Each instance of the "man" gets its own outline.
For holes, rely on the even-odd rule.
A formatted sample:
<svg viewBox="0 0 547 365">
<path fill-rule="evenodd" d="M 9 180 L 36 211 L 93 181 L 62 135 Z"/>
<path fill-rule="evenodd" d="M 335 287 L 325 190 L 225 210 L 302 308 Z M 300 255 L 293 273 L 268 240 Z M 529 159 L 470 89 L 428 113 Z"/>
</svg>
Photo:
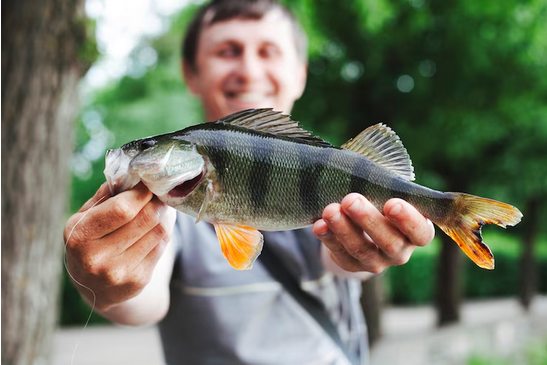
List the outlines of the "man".
<svg viewBox="0 0 547 365">
<path fill-rule="evenodd" d="M 218 364 L 256 363 L 339 364 L 348 363 L 344 353 L 308 313 L 273 278 L 258 259 L 251 271 L 237 271 L 231 268 L 222 255 L 214 232 L 206 222 L 195 224 L 193 219 L 165 206 L 141 184 L 129 191 L 101 200 L 109 192 L 104 183 L 94 197 L 70 218 L 65 228 L 65 239 L 72 231 L 67 250 L 68 267 L 83 297 L 102 315 L 117 323 L 131 325 L 159 323 L 167 363 Z M 288 11 L 272 0 L 241 1 L 214 1 L 199 12 L 188 30 L 184 43 L 183 73 L 189 88 L 201 100 L 207 120 L 213 121 L 234 112 L 249 108 L 269 107 L 289 113 L 294 103 L 303 93 L 306 79 L 306 41 L 297 23 Z M 303 288 L 321 301 L 334 322 L 348 352 L 366 362 L 366 332 L 359 308 L 359 286 L 354 277 L 365 278 L 390 266 L 406 263 L 416 246 L 422 246 L 430 242 L 434 234 L 433 225 L 405 201 L 394 199 L 386 203 L 383 215 L 359 194 L 350 194 L 339 204 L 332 204 L 325 208 L 322 218 L 313 225 L 314 238 L 309 230 L 265 233 L 265 244 L 277 253 Z"/>
</svg>

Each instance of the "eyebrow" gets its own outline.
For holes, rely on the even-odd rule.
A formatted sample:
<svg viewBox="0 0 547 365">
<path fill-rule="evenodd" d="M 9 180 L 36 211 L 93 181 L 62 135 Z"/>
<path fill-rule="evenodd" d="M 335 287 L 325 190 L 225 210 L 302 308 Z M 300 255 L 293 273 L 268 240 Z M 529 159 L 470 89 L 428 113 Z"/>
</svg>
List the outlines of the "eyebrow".
<svg viewBox="0 0 547 365">
<path fill-rule="evenodd" d="M 212 49 L 216 49 L 217 47 L 227 45 L 231 45 L 240 47 L 245 46 L 245 44 L 239 40 L 235 39 L 228 38 L 228 39 L 221 40 L 212 45 Z M 259 46 L 272 46 L 280 50 L 282 49 L 281 45 L 274 41 L 266 39 L 267 40 L 264 40 L 260 41 Z"/>
</svg>

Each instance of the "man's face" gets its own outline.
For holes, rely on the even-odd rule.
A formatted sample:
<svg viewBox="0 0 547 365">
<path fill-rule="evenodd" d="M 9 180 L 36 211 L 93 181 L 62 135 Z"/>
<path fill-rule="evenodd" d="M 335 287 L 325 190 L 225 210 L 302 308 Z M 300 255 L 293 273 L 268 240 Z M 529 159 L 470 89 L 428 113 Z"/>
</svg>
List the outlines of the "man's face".
<svg viewBox="0 0 547 365">
<path fill-rule="evenodd" d="M 191 91 L 201 99 L 207 120 L 213 121 L 232 113 L 245 109 L 271 107 L 275 110 L 290 113 L 294 103 L 301 95 L 304 89 L 306 78 L 306 65 L 298 57 L 290 21 L 279 10 L 272 10 L 259 20 L 235 19 L 216 23 L 203 29 L 198 44 L 196 59 L 196 71 L 192 70 L 184 63 L 184 74 Z"/>
</svg>

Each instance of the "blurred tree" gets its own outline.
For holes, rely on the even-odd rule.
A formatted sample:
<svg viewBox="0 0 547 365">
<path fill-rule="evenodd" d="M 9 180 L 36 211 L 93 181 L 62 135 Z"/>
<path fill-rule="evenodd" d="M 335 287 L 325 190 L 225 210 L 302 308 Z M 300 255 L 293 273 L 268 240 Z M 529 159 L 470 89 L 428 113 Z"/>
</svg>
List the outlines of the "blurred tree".
<svg viewBox="0 0 547 365">
<path fill-rule="evenodd" d="M 535 238 L 537 237 L 539 222 L 537 218 L 539 208 L 539 204 L 544 203 L 545 199 L 537 199 L 537 197 L 530 197 L 526 203 L 524 211 L 530 218 L 525 221 L 525 226 L 526 228 L 523 239 L 523 249 L 520 262 L 521 270 L 519 297 L 522 305 L 527 311 L 529 308 L 537 286 L 536 282 L 537 278 L 535 274 L 536 268 L 533 252 Z"/>
<path fill-rule="evenodd" d="M 516 197 L 520 202 L 524 216 L 523 221 L 520 227 L 522 246 L 520 263 L 519 294 L 520 300 L 524 308 L 528 309 L 538 285 L 538 279 L 542 279 L 538 272 L 534 251 L 539 234 L 547 231 L 545 225 L 540 224 L 547 216 L 547 166 L 546 162 L 547 148 L 547 91 L 543 91 L 543 98 L 532 99 L 528 97 L 504 101 L 504 108 L 510 110 L 520 121 L 511 135 L 498 150 L 496 154 L 498 161 L 494 164 L 499 167 L 495 169 L 490 165 L 486 172 L 500 181 L 514 181 L 514 184 L 504 184 L 500 189 L 500 194 Z M 543 34 L 547 38 L 547 29 Z M 538 82 L 545 82 L 542 77 Z"/>
<path fill-rule="evenodd" d="M 3 2 L 2 27 L 2 258 L 2 364 L 42 364 L 48 362 L 56 319 L 61 268 L 62 242 L 61 234 L 65 216 L 69 156 L 71 151 L 71 128 L 77 109 L 76 97 L 78 81 L 94 57 L 94 43 L 86 41 L 86 20 L 83 14 L 83 1 L 60 0 L 47 2 L 23 1 Z"/>
<path fill-rule="evenodd" d="M 545 166 L 532 162 L 545 157 L 546 136 L 536 130 L 545 128 L 546 121 L 545 105 L 547 89 L 545 79 L 547 60 L 547 3 L 539 0 L 524 2 L 513 0 L 503 2 L 463 0 L 458 1 L 380 0 L 365 3 L 322 0 L 312 5 L 313 27 L 323 35 L 320 51 L 311 55 L 307 91 L 295 107 L 294 115 L 305 116 L 310 124 L 327 133 L 334 130 L 333 137 L 339 142 L 355 135 L 367 126 L 382 121 L 393 127 L 401 137 L 413 160 L 419 183 L 438 189 L 477 193 L 524 207 L 528 198 L 537 201 L 536 189 L 526 187 L 522 180 L 547 181 Z M 440 325 L 457 320 L 461 293 L 459 281 L 461 276 L 459 250 L 452 240 L 441 233 L 442 247 L 437 276 L 437 302 Z M 497 179 L 502 170 L 506 172 L 503 179 Z M 482 158 L 489 163 L 477 164 Z"/>
</svg>

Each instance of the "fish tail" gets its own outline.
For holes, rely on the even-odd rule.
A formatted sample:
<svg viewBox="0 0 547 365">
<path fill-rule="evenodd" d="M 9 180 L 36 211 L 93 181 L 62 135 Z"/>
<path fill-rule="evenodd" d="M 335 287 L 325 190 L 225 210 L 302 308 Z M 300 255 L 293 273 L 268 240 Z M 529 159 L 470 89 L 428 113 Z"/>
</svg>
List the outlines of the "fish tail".
<svg viewBox="0 0 547 365">
<path fill-rule="evenodd" d="M 504 228 L 519 223 L 523 215 L 518 209 L 508 204 L 463 193 L 454 193 L 454 213 L 451 218 L 445 223 L 436 223 L 441 229 L 455 241 L 466 255 L 476 264 L 480 267 L 491 270 L 494 269 L 494 258 L 488 246 L 482 241 L 481 227 L 486 224 L 494 224 Z"/>
</svg>

